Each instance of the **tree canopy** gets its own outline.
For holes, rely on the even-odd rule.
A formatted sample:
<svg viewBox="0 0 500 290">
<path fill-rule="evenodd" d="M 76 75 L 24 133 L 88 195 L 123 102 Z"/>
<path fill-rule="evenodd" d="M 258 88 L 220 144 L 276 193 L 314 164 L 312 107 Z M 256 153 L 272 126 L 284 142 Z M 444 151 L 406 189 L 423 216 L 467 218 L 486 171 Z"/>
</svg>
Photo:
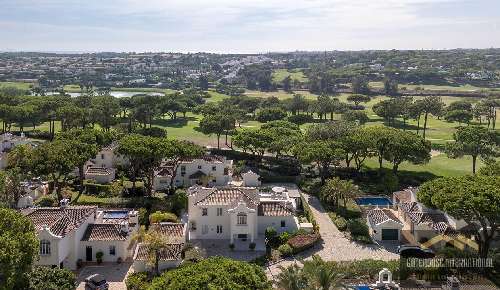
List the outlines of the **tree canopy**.
<svg viewBox="0 0 500 290">
<path fill-rule="evenodd" d="M 34 226 L 30 220 L 19 212 L 10 209 L 0 208 L 0 249 L 4 249 L 0 253 L 0 289 L 24 289 L 28 286 L 26 274 L 30 271 L 33 262 L 37 259 L 39 243 L 36 235 Z"/>
<path fill-rule="evenodd" d="M 71 290 L 75 289 L 76 279 L 75 274 L 71 271 L 67 269 L 52 268 L 50 267 L 40 266 L 35 268 L 28 274 L 29 286 L 28 290 Z"/>
<path fill-rule="evenodd" d="M 419 200 L 427 206 L 440 209 L 458 219 L 463 219 L 474 228 L 476 239 L 479 244 L 479 254 L 483 257 L 487 256 L 493 237 L 499 233 L 500 219 L 500 176 L 486 176 L 481 174 L 473 176 L 451 177 L 444 177 L 427 182 L 421 185 L 417 194 Z"/>
<path fill-rule="evenodd" d="M 271 289 L 271 283 L 268 281 L 264 272 L 259 266 L 245 262 L 222 257 L 212 257 L 196 263 L 191 263 L 176 269 L 171 270 L 154 279 L 148 290 L 173 289 L 242 289 L 254 289 L 258 290 L 267 289 Z"/>
</svg>

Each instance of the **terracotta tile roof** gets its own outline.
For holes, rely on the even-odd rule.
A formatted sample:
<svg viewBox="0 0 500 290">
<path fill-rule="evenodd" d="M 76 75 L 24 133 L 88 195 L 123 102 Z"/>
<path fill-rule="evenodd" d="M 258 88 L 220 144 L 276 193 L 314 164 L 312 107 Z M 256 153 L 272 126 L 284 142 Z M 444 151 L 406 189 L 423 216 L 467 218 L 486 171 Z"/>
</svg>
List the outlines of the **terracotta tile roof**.
<svg viewBox="0 0 500 290">
<path fill-rule="evenodd" d="M 96 175 L 111 175 L 112 173 L 112 171 L 110 169 L 101 167 L 89 167 L 86 172 L 85 174 Z"/>
<path fill-rule="evenodd" d="M 393 221 L 402 225 L 401 221 L 389 210 L 387 209 L 381 209 L 378 208 L 367 211 L 367 215 L 368 219 L 371 224 L 380 224 L 389 221 Z"/>
<path fill-rule="evenodd" d="M 121 226 L 116 224 L 89 224 L 81 240 L 84 241 L 109 241 L 126 240 L 128 234 L 122 231 L 121 230 Z"/>
<path fill-rule="evenodd" d="M 184 247 L 184 243 L 179 243 L 177 244 L 171 244 L 166 248 L 161 250 L 159 258 L 160 261 L 173 261 L 182 259 L 182 251 Z M 136 252 L 134 256 L 134 260 L 144 261 L 148 260 L 149 253 L 149 249 L 146 245 L 141 243 L 137 247 Z"/>
<path fill-rule="evenodd" d="M 196 194 L 196 198 L 195 205 L 225 205 L 234 206 L 241 202 L 246 203 L 249 208 L 256 208 L 259 202 L 258 193 L 254 190 L 242 188 L 198 188 L 200 187 L 192 189 L 191 194 Z"/>
<path fill-rule="evenodd" d="M 396 199 L 398 204 L 399 203 L 407 203 L 411 202 L 411 195 L 412 195 L 410 191 L 404 190 L 402 191 L 394 192 L 393 195 Z"/>
<path fill-rule="evenodd" d="M 167 236 L 169 236 L 177 238 L 183 238 L 184 234 L 185 224 L 181 223 L 172 223 L 164 222 L 166 223 L 152 224 L 150 227 L 150 229 L 158 231 L 163 234 Z"/>
<path fill-rule="evenodd" d="M 64 236 L 80 226 L 90 216 L 96 212 L 96 207 L 92 206 L 69 206 L 64 208 L 56 207 L 49 207 L 35 208 L 29 211 L 22 212 L 32 220 L 36 229 L 40 230 L 47 226 L 54 235 Z"/>
<path fill-rule="evenodd" d="M 294 214 L 294 211 L 281 202 L 263 202 L 259 204 L 258 209 L 258 215 L 261 216 L 289 216 Z"/>
</svg>

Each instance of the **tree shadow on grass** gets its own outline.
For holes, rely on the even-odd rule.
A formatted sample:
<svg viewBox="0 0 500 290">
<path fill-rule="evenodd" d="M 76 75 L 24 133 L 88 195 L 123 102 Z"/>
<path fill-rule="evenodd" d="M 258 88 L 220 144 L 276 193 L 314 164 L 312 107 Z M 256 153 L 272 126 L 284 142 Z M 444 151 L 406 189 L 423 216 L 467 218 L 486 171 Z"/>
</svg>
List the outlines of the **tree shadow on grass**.
<svg viewBox="0 0 500 290">
<path fill-rule="evenodd" d="M 193 117 L 185 117 L 187 118 L 181 117 L 176 118 L 178 119 L 158 119 L 153 121 L 153 125 L 156 125 L 164 127 L 168 127 L 181 128 L 187 126 L 188 122 L 191 121 L 197 121 L 197 118 Z"/>
</svg>

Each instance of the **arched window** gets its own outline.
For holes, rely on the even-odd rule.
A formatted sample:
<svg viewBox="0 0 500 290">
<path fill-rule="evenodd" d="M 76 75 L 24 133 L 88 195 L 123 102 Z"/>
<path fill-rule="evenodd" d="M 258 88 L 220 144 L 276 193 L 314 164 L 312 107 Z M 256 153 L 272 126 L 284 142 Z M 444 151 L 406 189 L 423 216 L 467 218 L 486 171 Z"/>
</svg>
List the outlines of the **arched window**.
<svg viewBox="0 0 500 290">
<path fill-rule="evenodd" d="M 239 214 L 238 212 L 237 219 L 237 224 L 240 225 L 246 225 L 247 223 L 247 215 L 244 213 L 240 212 Z"/>
<path fill-rule="evenodd" d="M 51 253 L 50 241 L 46 240 L 42 240 L 41 242 L 40 240 L 40 255 L 50 255 Z"/>
</svg>

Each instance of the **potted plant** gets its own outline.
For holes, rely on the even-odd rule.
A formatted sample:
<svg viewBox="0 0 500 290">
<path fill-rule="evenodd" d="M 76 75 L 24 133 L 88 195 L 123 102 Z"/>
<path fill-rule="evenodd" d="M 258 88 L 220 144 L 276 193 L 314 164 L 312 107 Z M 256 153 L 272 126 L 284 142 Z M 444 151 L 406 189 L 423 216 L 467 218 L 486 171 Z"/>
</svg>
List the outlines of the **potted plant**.
<svg viewBox="0 0 500 290">
<path fill-rule="evenodd" d="M 118 264 L 122 263 L 122 258 L 120 257 L 117 258 L 117 262 Z"/>
<path fill-rule="evenodd" d="M 230 243 L 229 248 L 233 251 L 235 248 L 235 244 L 234 243 Z"/>
<path fill-rule="evenodd" d="M 102 251 L 100 251 L 96 253 L 96 259 L 98 264 L 101 264 L 103 260 L 102 261 L 103 255 L 104 255 Z"/>
<path fill-rule="evenodd" d="M 249 244 L 249 249 L 253 251 L 254 249 L 255 251 L 256 244 L 257 243 L 253 242 Z"/>
<path fill-rule="evenodd" d="M 82 259 L 78 259 L 76 263 L 78 269 L 80 269 L 83 265 L 83 263 Z"/>
</svg>

